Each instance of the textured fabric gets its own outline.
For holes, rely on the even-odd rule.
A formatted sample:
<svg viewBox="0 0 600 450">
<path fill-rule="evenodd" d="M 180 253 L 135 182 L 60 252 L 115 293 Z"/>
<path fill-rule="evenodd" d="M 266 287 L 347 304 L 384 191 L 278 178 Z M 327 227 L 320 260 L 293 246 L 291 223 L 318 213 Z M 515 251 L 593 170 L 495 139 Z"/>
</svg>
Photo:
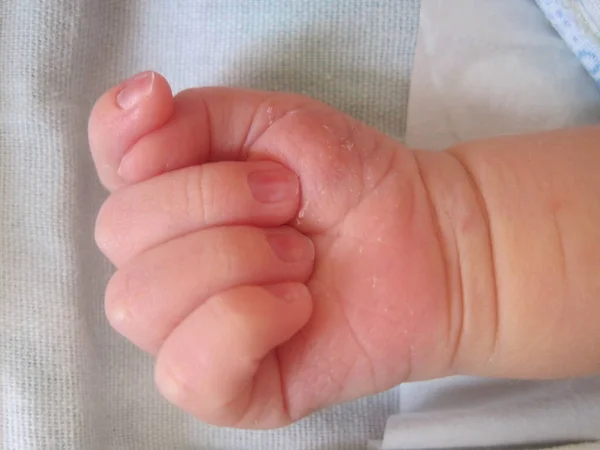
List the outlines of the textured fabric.
<svg viewBox="0 0 600 450">
<path fill-rule="evenodd" d="M 536 0 L 549 20 L 580 60 L 600 88 L 600 0 Z"/>
<path fill-rule="evenodd" d="M 93 245 L 94 217 L 105 195 L 96 181 L 86 142 L 86 120 L 95 98 L 113 84 L 141 69 L 157 69 L 171 79 L 176 90 L 197 85 L 229 85 L 298 91 L 326 101 L 398 137 L 403 137 L 411 60 L 418 27 L 418 0 L 387 1 L 276 1 L 187 0 L 169 1 L 74 0 L 1 0 L 0 5 L 0 423 L 1 447 L 6 450 L 51 449 L 101 450 L 280 449 L 363 449 L 367 439 L 381 435 L 387 417 L 398 410 L 399 398 L 394 392 L 325 411 L 287 429 L 267 432 L 232 431 L 204 426 L 161 400 L 153 387 L 152 361 L 109 329 L 103 314 L 103 289 L 112 269 Z"/>
</svg>

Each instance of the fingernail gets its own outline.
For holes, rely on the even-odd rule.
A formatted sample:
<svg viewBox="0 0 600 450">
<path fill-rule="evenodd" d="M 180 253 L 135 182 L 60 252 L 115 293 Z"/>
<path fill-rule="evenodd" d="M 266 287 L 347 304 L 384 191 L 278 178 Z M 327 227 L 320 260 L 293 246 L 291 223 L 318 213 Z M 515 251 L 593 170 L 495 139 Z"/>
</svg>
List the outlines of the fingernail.
<svg viewBox="0 0 600 450">
<path fill-rule="evenodd" d="M 284 262 L 296 262 L 310 260 L 314 260 L 315 254 L 314 246 L 311 240 L 305 236 L 294 230 L 291 229 L 287 230 L 283 230 L 271 231 L 267 238 L 275 254 Z"/>
<path fill-rule="evenodd" d="M 271 293 L 276 297 L 286 302 L 291 302 L 299 300 L 310 297 L 310 293 L 305 285 L 301 283 L 279 283 L 281 284 L 269 285 L 263 287 Z"/>
<path fill-rule="evenodd" d="M 122 83 L 122 89 L 118 94 L 116 98 L 116 102 L 121 109 L 126 110 L 133 108 L 152 93 L 155 76 L 153 72 L 145 72 L 138 74 Z"/>
<path fill-rule="evenodd" d="M 298 198 L 299 190 L 299 184 L 297 176 L 289 170 L 283 169 L 262 170 L 250 173 L 248 176 L 248 184 L 254 198 L 261 203 L 274 203 L 293 200 Z"/>
</svg>

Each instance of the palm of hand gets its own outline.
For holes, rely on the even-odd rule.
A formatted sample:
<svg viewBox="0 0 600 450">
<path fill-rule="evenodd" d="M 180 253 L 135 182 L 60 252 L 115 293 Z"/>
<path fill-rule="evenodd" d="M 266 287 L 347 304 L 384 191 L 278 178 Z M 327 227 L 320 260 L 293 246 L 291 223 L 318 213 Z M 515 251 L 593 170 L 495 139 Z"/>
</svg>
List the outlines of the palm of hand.
<svg viewBox="0 0 600 450">
<path fill-rule="evenodd" d="M 440 371 L 445 361 L 431 367 L 431 351 L 447 338 L 444 275 L 442 259 L 424 187 L 412 154 L 400 144 L 346 117 L 311 111 L 305 114 L 301 111 L 287 116 L 271 125 L 250 150 L 250 157 L 267 155 L 283 161 L 298 173 L 302 184 L 303 204 L 294 226 L 313 239 L 316 251 L 314 271 L 307 285 L 313 296 L 313 312 L 309 321 L 297 335 L 276 350 L 284 402 L 292 418 L 300 417 L 317 408 L 381 391 L 430 371 Z"/>
</svg>

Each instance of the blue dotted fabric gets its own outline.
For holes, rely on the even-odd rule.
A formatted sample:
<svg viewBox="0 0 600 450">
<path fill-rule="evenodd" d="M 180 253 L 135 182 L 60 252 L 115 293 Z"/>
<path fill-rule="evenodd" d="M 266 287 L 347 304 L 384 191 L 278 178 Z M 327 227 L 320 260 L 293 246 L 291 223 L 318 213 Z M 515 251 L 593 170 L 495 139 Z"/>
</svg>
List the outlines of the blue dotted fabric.
<svg viewBox="0 0 600 450">
<path fill-rule="evenodd" d="M 550 22 L 580 60 L 585 68 L 594 79 L 600 89 L 600 0 L 535 0 Z"/>
</svg>

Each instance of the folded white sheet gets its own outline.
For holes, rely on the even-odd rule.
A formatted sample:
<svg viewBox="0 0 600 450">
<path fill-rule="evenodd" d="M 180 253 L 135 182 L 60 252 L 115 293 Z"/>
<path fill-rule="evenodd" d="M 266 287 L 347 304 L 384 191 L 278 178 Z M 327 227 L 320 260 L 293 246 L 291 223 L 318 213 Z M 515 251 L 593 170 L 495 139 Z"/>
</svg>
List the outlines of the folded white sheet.
<svg viewBox="0 0 600 450">
<path fill-rule="evenodd" d="M 429 149 L 440 149 L 457 142 L 506 134 L 524 133 L 600 122 L 600 92 L 578 59 L 559 36 L 533 1 L 525 0 L 424 0 L 422 4 L 420 29 L 412 77 L 406 140 L 408 145 Z"/>
</svg>

